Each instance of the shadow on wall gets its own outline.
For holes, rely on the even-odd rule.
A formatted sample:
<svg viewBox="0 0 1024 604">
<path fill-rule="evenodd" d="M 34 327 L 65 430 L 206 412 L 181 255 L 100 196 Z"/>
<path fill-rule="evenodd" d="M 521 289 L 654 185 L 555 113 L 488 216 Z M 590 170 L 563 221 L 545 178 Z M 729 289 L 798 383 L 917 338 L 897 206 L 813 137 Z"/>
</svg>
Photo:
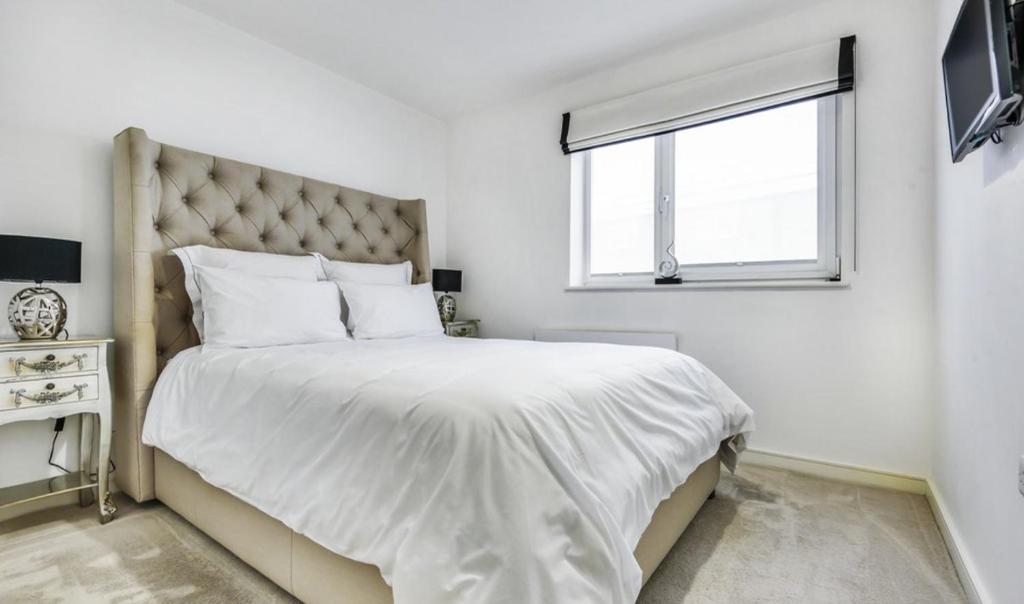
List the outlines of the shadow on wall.
<svg viewBox="0 0 1024 604">
<path fill-rule="evenodd" d="M 1024 126 L 1002 129 L 1003 142 L 999 144 L 988 143 L 982 148 L 983 158 L 983 178 L 985 187 L 995 183 L 1004 176 L 1017 170 L 1024 159 Z"/>
</svg>

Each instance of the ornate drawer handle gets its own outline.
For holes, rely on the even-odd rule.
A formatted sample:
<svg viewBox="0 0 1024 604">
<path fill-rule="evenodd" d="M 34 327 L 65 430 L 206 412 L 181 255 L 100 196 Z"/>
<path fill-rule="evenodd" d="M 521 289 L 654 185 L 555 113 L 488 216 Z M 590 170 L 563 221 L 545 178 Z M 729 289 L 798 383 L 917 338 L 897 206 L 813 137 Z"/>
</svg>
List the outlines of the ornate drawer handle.
<svg viewBox="0 0 1024 604">
<path fill-rule="evenodd" d="M 80 372 L 84 369 L 84 360 L 88 357 L 87 353 L 81 353 L 72 355 L 71 360 L 63 361 L 58 361 L 53 354 L 49 354 L 44 360 L 36 362 L 27 362 L 24 357 L 13 359 L 15 374 L 21 376 L 23 367 L 33 371 L 45 373 L 51 373 L 75 364 Z"/>
<path fill-rule="evenodd" d="M 78 400 L 82 400 L 84 390 L 89 384 L 78 384 L 74 385 L 68 390 L 62 392 L 54 391 L 55 384 L 50 383 L 46 385 L 46 390 L 35 395 L 30 395 L 26 394 L 26 389 L 11 390 L 10 393 L 15 395 L 15 408 L 20 407 L 23 398 L 24 399 L 45 405 L 55 403 L 76 392 Z"/>
</svg>

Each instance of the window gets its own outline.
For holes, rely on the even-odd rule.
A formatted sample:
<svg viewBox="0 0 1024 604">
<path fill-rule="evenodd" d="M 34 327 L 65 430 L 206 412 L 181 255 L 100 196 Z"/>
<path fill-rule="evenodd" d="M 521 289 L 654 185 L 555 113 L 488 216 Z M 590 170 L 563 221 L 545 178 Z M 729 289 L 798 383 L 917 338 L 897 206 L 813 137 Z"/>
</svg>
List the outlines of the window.
<svg viewBox="0 0 1024 604">
<path fill-rule="evenodd" d="M 590 230 L 591 252 L 591 274 L 643 273 L 651 271 L 654 261 L 654 231 L 655 205 L 651 202 L 655 194 L 655 139 L 650 138 L 593 150 L 590 159 L 590 203 L 591 213 Z"/>
<path fill-rule="evenodd" d="M 652 284 L 659 264 L 673 257 L 678 261 L 683 282 L 811 279 L 836 281 L 840 276 L 841 181 L 853 174 L 844 174 L 840 135 L 848 128 L 852 142 L 852 120 L 842 119 L 840 96 L 836 95 L 781 106 L 672 132 L 587 150 L 573 155 L 574 201 L 574 285 Z"/>
</svg>

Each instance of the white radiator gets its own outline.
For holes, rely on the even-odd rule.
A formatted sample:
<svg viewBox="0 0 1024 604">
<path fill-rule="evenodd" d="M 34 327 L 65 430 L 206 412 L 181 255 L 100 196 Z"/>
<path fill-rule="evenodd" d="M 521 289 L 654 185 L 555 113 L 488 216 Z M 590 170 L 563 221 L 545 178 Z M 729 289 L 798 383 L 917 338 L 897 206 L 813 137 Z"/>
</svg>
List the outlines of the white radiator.
<svg viewBox="0 0 1024 604">
<path fill-rule="evenodd" d="M 534 339 L 538 341 L 555 342 L 580 342 L 648 346 L 677 350 L 677 336 L 673 333 L 633 332 L 617 331 L 582 330 L 535 329 Z"/>
</svg>

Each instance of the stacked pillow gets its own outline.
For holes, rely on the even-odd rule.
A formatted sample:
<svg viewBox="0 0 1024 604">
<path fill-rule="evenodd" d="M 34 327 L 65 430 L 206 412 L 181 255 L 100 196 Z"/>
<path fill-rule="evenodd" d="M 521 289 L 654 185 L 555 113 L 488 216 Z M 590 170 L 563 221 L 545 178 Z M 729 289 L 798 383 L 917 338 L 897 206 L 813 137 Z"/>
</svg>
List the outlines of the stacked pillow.
<svg viewBox="0 0 1024 604">
<path fill-rule="evenodd" d="M 443 334 L 430 284 L 411 285 L 412 265 L 409 261 L 391 265 L 332 261 L 320 255 L 292 256 L 188 245 L 171 251 L 182 261 L 186 289 L 193 306 L 193 320 L 201 340 L 207 344 L 240 347 L 273 346 L 349 339 L 347 327 L 357 339 L 392 338 Z"/>
<path fill-rule="evenodd" d="M 182 261 L 186 290 L 193 305 L 193 321 L 201 340 L 207 344 L 240 347 L 254 347 L 305 343 L 348 339 L 348 334 L 339 321 L 341 301 L 337 288 L 325 281 L 322 267 L 317 259 L 311 256 L 291 256 L 215 248 L 198 245 L 171 250 Z"/>
<path fill-rule="evenodd" d="M 196 268 L 201 267 L 223 269 L 245 275 L 313 282 L 326 279 L 321 263 L 312 256 L 294 256 L 233 250 L 199 245 L 194 245 L 171 250 L 181 261 L 184 272 L 185 287 L 193 306 L 193 321 L 201 340 L 205 341 L 204 332 L 204 303 Z"/>
<path fill-rule="evenodd" d="M 412 281 L 412 263 L 407 260 L 398 264 L 381 264 L 365 263 L 330 260 L 317 253 L 312 255 L 321 266 L 321 271 L 327 279 L 337 282 L 349 282 L 376 285 L 410 285 Z"/>
<path fill-rule="evenodd" d="M 310 281 L 250 275 L 225 269 L 196 267 L 197 279 L 204 294 L 204 343 L 237 347 L 253 347 L 309 343 L 350 339 L 340 318 L 341 305 L 338 288 L 328 281 Z"/>
<path fill-rule="evenodd" d="M 408 261 L 392 265 L 334 261 L 318 255 L 327 278 L 335 282 L 342 291 L 347 308 L 343 311 L 346 324 L 356 339 L 371 339 L 439 335 L 443 332 L 431 285 L 427 283 L 412 285 L 412 264 Z"/>
</svg>

